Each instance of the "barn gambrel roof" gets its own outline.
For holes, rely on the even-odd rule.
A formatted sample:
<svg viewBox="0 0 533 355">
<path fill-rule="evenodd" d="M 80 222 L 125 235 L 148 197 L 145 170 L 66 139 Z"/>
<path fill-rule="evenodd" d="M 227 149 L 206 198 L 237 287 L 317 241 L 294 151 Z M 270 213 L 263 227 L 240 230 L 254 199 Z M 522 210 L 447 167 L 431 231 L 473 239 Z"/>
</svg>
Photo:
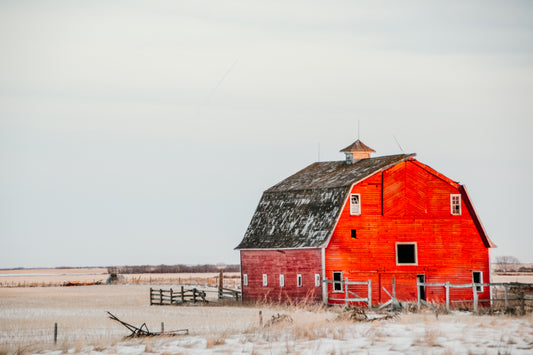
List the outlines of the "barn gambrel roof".
<svg viewBox="0 0 533 355">
<path fill-rule="evenodd" d="M 415 154 L 402 154 L 372 158 L 362 159 L 352 164 L 348 164 L 344 161 L 322 162 L 314 163 L 270 188 L 264 192 L 243 239 L 236 249 L 278 249 L 301 248 L 316 248 L 323 247 L 327 242 L 335 226 L 339 215 L 352 185 L 377 173 L 415 156 Z"/>
</svg>

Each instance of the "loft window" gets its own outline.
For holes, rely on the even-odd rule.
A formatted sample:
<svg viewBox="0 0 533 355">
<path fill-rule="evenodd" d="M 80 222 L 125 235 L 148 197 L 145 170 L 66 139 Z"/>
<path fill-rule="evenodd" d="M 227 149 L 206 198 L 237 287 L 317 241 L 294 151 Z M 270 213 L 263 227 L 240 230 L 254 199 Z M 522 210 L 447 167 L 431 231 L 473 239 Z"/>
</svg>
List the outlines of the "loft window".
<svg viewBox="0 0 533 355">
<path fill-rule="evenodd" d="M 302 279 L 302 275 L 301 274 L 297 274 L 297 287 L 302 287 L 303 283 Z"/>
<path fill-rule="evenodd" d="M 284 275 L 282 274 L 281 273 L 279 277 L 280 287 L 284 287 Z"/>
<path fill-rule="evenodd" d="M 352 229 L 351 232 L 351 238 L 355 239 L 357 238 L 357 234 L 355 229 Z"/>
<path fill-rule="evenodd" d="M 321 279 L 320 274 L 315 274 L 315 287 L 319 287 L 321 282 L 320 283 Z"/>
<path fill-rule="evenodd" d="M 263 274 L 262 279 L 262 284 L 265 288 L 268 284 L 268 279 L 267 274 Z"/>
<path fill-rule="evenodd" d="M 341 292 L 343 291 L 342 286 L 342 275 L 343 275 L 341 271 L 334 271 L 333 274 L 333 292 Z"/>
<path fill-rule="evenodd" d="M 472 274 L 472 279 L 474 284 L 479 284 L 483 283 L 483 275 L 481 271 L 473 271 Z M 476 291 L 479 292 L 483 292 L 483 286 L 479 285 L 476 286 Z"/>
<path fill-rule="evenodd" d="M 461 215 L 461 195 L 459 194 L 452 194 L 450 195 L 451 213 L 453 215 Z"/>
<path fill-rule="evenodd" d="M 248 276 L 247 274 L 243 274 L 243 286 L 248 286 Z"/>
<path fill-rule="evenodd" d="M 396 243 L 396 261 L 397 265 L 417 265 L 417 243 Z"/>
<path fill-rule="evenodd" d="M 361 213 L 361 207 L 360 194 L 350 194 L 350 214 L 353 215 L 360 215 Z"/>
</svg>

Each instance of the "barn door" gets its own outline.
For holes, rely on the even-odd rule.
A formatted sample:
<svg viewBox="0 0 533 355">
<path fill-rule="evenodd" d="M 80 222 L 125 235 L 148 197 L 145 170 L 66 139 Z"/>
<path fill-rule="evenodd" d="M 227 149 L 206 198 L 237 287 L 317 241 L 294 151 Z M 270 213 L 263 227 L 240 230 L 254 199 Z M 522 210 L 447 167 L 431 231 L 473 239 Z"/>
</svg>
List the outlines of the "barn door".
<svg viewBox="0 0 533 355">
<path fill-rule="evenodd" d="M 420 300 L 422 300 L 426 301 L 425 285 L 421 285 L 419 286 L 418 287 L 418 292 L 420 296 Z M 422 275 L 417 275 L 417 281 L 423 283 L 425 283 L 425 275 L 421 274 Z"/>
</svg>

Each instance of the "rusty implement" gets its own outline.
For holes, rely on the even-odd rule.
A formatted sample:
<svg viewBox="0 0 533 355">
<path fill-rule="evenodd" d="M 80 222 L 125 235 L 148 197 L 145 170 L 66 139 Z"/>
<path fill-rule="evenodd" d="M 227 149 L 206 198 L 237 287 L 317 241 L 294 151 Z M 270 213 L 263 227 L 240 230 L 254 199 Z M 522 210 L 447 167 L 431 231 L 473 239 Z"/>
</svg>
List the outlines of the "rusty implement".
<svg viewBox="0 0 533 355">
<path fill-rule="evenodd" d="M 139 327 L 132 325 L 121 320 L 110 312 L 108 312 L 109 318 L 121 324 L 128 329 L 132 333 L 127 338 L 147 337 L 158 336 L 167 336 L 188 335 L 190 330 L 186 329 L 182 329 L 164 332 L 150 332 L 145 322 Z"/>
</svg>

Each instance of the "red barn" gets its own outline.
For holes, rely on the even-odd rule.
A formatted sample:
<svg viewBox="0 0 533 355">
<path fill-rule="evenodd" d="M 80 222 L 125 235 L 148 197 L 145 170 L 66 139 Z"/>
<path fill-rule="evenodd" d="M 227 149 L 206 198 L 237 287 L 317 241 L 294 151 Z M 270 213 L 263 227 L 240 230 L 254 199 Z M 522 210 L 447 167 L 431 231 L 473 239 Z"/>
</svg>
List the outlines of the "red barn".
<svg viewBox="0 0 533 355">
<path fill-rule="evenodd" d="M 443 287 L 429 287 L 417 289 L 417 280 L 430 283 L 468 284 L 474 282 L 489 282 L 489 248 L 494 247 L 484 230 L 464 186 L 450 179 L 415 159 L 415 154 L 403 154 L 371 158 L 372 149 L 358 140 L 341 151 L 346 154 L 346 161 L 322 162 L 314 163 L 265 191 L 243 239 L 236 249 L 240 249 L 243 299 L 247 301 L 260 300 L 288 301 L 292 300 L 323 301 L 344 298 L 345 291 L 340 280 L 359 281 L 371 281 L 372 304 L 388 302 L 393 278 L 396 285 L 396 296 L 401 301 L 415 301 L 418 295 L 428 301 L 442 301 L 446 295 Z M 451 289 L 450 300 L 472 300 L 472 288 Z M 478 287 L 480 300 L 489 299 L 490 287 Z M 326 279 L 334 281 L 329 283 L 322 282 Z"/>
</svg>

